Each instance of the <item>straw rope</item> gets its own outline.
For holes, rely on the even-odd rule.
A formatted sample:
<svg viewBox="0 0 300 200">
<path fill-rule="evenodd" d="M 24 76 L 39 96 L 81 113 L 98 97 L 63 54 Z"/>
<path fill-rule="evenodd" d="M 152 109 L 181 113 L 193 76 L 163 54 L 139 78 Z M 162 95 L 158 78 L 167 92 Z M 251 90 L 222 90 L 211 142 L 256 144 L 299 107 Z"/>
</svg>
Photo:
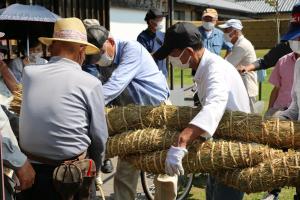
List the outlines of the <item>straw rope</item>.
<svg viewBox="0 0 300 200">
<path fill-rule="evenodd" d="M 130 154 L 142 153 L 160 150 L 167 149 L 176 141 L 179 134 L 179 132 L 166 130 L 162 129 L 152 129 L 142 129 L 133 131 L 129 131 L 122 134 L 115 135 L 114 137 L 109 138 L 107 142 L 106 153 L 106 157 L 108 158 L 116 156 L 124 156 Z"/>
<path fill-rule="evenodd" d="M 266 161 L 258 165 L 259 166 L 243 169 L 238 169 L 225 171 L 213 172 L 214 176 L 218 178 L 218 180 L 225 184 L 238 189 L 245 192 L 249 193 L 256 192 L 269 191 L 275 188 L 278 188 L 286 186 L 295 186 L 299 184 L 299 175 L 300 169 L 299 162 L 300 154 L 293 152 L 288 152 L 281 158 Z"/>
<path fill-rule="evenodd" d="M 109 132 L 110 136 L 130 130 L 134 130 L 144 128 L 166 128 L 170 130 L 181 130 L 187 127 L 188 124 L 192 119 L 200 110 L 200 108 L 194 108 L 186 106 L 185 107 L 181 107 L 169 105 L 153 106 L 140 106 L 128 105 L 130 106 L 123 107 L 107 108 L 106 113 Z"/>
<path fill-rule="evenodd" d="M 252 142 L 266 144 L 276 148 L 289 148 L 296 149 L 300 148 L 300 123 L 291 121 L 280 120 L 275 118 L 265 119 L 262 116 L 254 114 L 248 114 L 241 112 L 232 112 L 226 111 L 214 135 L 215 138 L 237 140 L 247 142 Z M 125 107 L 108 109 L 107 114 L 110 135 L 112 135 L 123 132 L 127 130 L 133 130 L 146 127 L 161 128 L 166 128 L 170 130 L 175 130 L 180 131 L 186 127 L 195 115 L 199 112 L 200 108 L 182 107 L 163 105 L 158 107 L 148 106 L 129 106 Z"/>
<path fill-rule="evenodd" d="M 219 141 L 208 141 L 200 143 L 200 142 L 193 144 L 189 149 L 189 153 L 184 157 L 183 162 L 183 166 L 186 173 L 209 173 L 215 171 L 227 169 L 232 169 L 248 167 L 257 165 L 259 163 L 269 159 L 280 158 L 285 154 L 280 150 L 276 150 L 263 145 L 242 143 L 238 142 L 230 142 L 221 140 Z M 123 157 L 130 162 L 139 169 L 149 172 L 157 174 L 161 173 L 165 173 L 165 165 L 164 161 L 166 158 L 167 151 L 163 150 L 145 154 L 129 156 Z"/>
<path fill-rule="evenodd" d="M 23 85 L 19 84 L 18 83 L 16 91 L 13 92 L 13 100 L 11 101 L 9 109 L 14 112 L 18 114 L 20 114 L 21 105 L 22 101 L 22 86 Z"/>
<path fill-rule="evenodd" d="M 229 139 L 247 142 L 253 142 L 257 143 L 266 144 L 276 148 L 283 148 L 300 149 L 300 123 L 291 121 L 284 120 L 280 120 L 276 118 L 264 119 L 261 116 L 253 114 L 247 114 L 240 112 L 225 112 L 225 113 L 214 135 L 215 138 Z"/>
</svg>

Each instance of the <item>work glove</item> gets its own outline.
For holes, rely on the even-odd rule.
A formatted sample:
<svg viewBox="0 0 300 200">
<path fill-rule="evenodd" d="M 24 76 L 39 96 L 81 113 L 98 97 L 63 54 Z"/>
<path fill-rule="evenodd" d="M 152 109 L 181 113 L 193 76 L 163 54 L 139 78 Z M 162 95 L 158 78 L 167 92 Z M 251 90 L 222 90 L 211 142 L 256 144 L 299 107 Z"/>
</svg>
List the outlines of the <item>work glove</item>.
<svg viewBox="0 0 300 200">
<path fill-rule="evenodd" d="M 182 160 L 183 158 L 188 152 L 186 148 L 178 147 L 171 146 L 171 147 L 168 151 L 165 163 L 165 173 L 171 176 L 178 175 L 182 175 L 184 174 L 184 170 L 182 164 Z"/>
</svg>

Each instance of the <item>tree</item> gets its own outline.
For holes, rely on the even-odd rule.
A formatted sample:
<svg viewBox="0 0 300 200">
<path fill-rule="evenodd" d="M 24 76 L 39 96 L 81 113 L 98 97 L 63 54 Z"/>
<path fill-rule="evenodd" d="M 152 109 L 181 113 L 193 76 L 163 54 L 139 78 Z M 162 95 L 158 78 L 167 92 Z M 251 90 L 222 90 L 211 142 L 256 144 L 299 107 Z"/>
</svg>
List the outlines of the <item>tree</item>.
<svg viewBox="0 0 300 200">
<path fill-rule="evenodd" d="M 271 6 L 275 9 L 276 15 L 276 19 L 277 35 L 277 39 L 279 43 L 280 41 L 280 28 L 279 13 L 280 15 L 279 8 L 279 0 L 265 0 L 265 3 L 269 4 Z"/>
</svg>

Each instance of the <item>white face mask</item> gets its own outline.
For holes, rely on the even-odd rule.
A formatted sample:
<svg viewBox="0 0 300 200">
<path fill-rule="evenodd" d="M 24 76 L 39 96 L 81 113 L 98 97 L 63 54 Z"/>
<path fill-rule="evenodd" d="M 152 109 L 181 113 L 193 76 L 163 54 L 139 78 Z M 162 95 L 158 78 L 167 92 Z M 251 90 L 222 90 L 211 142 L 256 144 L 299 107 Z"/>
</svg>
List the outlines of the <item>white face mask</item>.
<svg viewBox="0 0 300 200">
<path fill-rule="evenodd" d="M 292 48 L 292 51 L 298 54 L 300 54 L 300 41 L 290 40 L 289 39 L 289 43 L 291 50 Z"/>
<path fill-rule="evenodd" d="M 210 22 L 203 22 L 203 27 L 207 30 L 211 30 L 215 27 L 214 23 Z"/>
<path fill-rule="evenodd" d="M 31 53 L 29 57 L 30 62 L 35 63 L 37 60 L 43 56 L 43 52 L 40 52 L 36 53 Z"/>
<path fill-rule="evenodd" d="M 157 23 L 156 30 L 157 31 L 159 31 L 163 29 L 163 26 L 160 22 L 158 25 Z"/>
<path fill-rule="evenodd" d="M 232 31 L 229 33 L 224 33 L 224 40 L 228 42 L 231 42 L 232 38 L 231 36 L 230 38 L 230 33 L 231 35 Z"/>
<path fill-rule="evenodd" d="M 183 69 L 191 67 L 189 65 L 191 64 L 189 64 L 191 57 L 191 55 L 188 60 L 184 65 L 181 60 L 182 59 L 180 59 L 183 54 L 185 50 L 183 50 L 181 54 L 178 56 L 177 57 L 169 56 L 169 60 L 174 67 L 177 67 Z"/>
<path fill-rule="evenodd" d="M 113 61 L 114 57 L 110 57 L 107 53 L 107 50 L 104 51 L 106 52 L 102 54 L 99 61 L 96 63 L 101 67 L 106 67 L 111 66 Z"/>
</svg>

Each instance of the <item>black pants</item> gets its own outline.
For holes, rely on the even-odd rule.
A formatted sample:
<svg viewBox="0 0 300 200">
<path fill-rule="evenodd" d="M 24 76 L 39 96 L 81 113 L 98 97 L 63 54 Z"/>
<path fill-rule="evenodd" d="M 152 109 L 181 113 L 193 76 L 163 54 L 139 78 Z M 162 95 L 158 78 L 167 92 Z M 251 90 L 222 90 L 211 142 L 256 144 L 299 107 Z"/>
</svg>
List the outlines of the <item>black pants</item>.
<svg viewBox="0 0 300 200">
<path fill-rule="evenodd" d="M 22 191 L 20 197 L 18 197 L 18 200 L 61 200 L 60 196 L 59 195 L 56 191 L 53 185 L 53 180 L 52 178 L 55 167 L 47 165 L 41 164 L 32 164 L 36 174 L 35 182 L 32 188 L 28 189 L 29 190 Z M 92 200 L 96 199 L 96 191 L 94 179 L 91 190 L 90 199 Z M 78 200 L 80 199 L 75 197 L 74 200 Z"/>
</svg>

